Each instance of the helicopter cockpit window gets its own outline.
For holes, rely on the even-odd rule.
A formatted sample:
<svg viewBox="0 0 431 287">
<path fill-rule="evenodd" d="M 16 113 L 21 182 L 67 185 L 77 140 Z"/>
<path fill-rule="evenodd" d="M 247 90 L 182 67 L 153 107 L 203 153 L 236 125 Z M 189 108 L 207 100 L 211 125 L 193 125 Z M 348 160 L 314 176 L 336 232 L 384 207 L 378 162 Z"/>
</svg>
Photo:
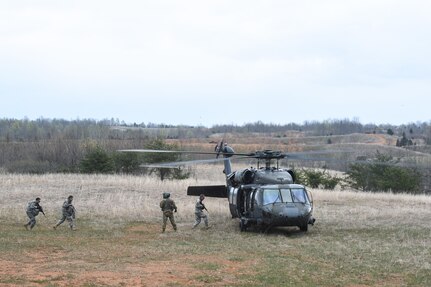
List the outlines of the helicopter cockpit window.
<svg viewBox="0 0 431 287">
<path fill-rule="evenodd" d="M 282 201 L 285 202 L 289 202 L 289 203 L 293 202 L 292 197 L 290 190 L 291 189 L 280 189 L 280 190 L 282 197 Z"/>
<path fill-rule="evenodd" d="M 309 202 L 308 198 L 304 189 L 300 188 L 295 188 L 297 189 L 291 189 L 292 196 L 293 202 L 308 203 L 310 203 Z"/>
<path fill-rule="evenodd" d="M 281 197 L 279 191 L 279 189 L 264 189 L 263 196 L 263 205 L 277 203 L 277 202 L 281 202 Z"/>
<path fill-rule="evenodd" d="M 265 188 L 261 190 L 263 195 L 262 198 L 263 200 L 262 205 L 284 202 L 285 203 L 301 203 L 308 204 L 310 203 L 307 195 L 305 189 L 301 188 L 283 188 L 279 189 L 273 188 Z"/>
</svg>

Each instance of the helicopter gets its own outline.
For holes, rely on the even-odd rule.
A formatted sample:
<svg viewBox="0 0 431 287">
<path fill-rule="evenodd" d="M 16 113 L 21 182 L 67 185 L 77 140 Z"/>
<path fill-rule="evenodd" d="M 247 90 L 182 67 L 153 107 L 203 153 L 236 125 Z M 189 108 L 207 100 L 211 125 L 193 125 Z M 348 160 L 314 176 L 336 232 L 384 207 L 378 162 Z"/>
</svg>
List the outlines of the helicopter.
<svg viewBox="0 0 431 287">
<path fill-rule="evenodd" d="M 279 168 L 279 160 L 292 156 L 292 154 L 282 153 L 281 151 L 265 150 L 248 153 L 237 153 L 222 140 L 215 148 L 213 152 L 158 150 L 120 150 L 128 152 L 162 152 L 198 154 L 209 154 L 216 155 L 216 159 L 201 161 L 223 161 L 226 180 L 226 185 L 192 186 L 188 186 L 187 195 L 192 196 L 198 196 L 202 194 L 208 197 L 227 198 L 232 218 L 238 218 L 240 231 L 245 231 L 250 227 L 257 227 L 266 232 L 274 227 L 294 226 L 299 227 L 300 231 L 307 232 L 309 225 L 314 225 L 315 221 L 313 214 L 313 199 L 311 193 L 302 185 L 295 183 L 296 178 L 293 169 Z M 232 171 L 231 161 L 232 157 L 257 159 L 257 167 Z M 167 167 L 176 163 L 165 163 L 154 167 Z M 181 163 L 192 163 L 196 161 L 180 162 Z M 275 159 L 276 164 L 272 165 Z"/>
</svg>

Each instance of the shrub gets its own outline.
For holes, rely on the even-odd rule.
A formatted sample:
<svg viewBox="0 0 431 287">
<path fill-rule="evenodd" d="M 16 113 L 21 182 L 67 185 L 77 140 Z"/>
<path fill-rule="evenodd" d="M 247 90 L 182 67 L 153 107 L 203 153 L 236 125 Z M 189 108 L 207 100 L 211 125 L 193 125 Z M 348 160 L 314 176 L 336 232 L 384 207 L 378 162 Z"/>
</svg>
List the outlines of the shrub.
<svg viewBox="0 0 431 287">
<path fill-rule="evenodd" d="M 152 167 L 148 168 L 148 173 L 155 173 L 159 176 L 162 181 L 165 179 L 185 179 L 190 176 L 190 172 L 185 171 L 180 168 L 176 168 L 175 168 L 174 164 L 172 167 Z M 180 153 L 169 153 L 148 153 L 144 154 L 143 158 L 144 162 L 150 165 L 153 164 L 158 164 L 174 162 L 180 160 Z M 166 143 L 164 139 L 158 138 L 151 141 L 145 145 L 145 149 L 162 150 L 166 150 L 170 151 L 178 150 L 178 146 L 175 144 L 170 144 Z"/>
<path fill-rule="evenodd" d="M 384 155 L 377 152 L 375 158 L 371 160 L 358 163 L 351 164 L 347 173 L 346 183 L 352 187 L 364 191 L 380 191 L 407 192 L 416 193 L 419 189 L 421 181 L 421 175 L 417 170 L 405 167 L 398 166 L 399 160 L 395 160 L 392 156 Z"/>
<path fill-rule="evenodd" d="M 80 163 L 80 168 L 81 172 L 86 173 L 110 173 L 114 171 L 114 162 L 112 158 L 104 149 L 97 145 L 96 147 L 91 147 Z"/>
<path fill-rule="evenodd" d="M 140 160 L 138 154 L 129 152 L 115 152 L 112 156 L 115 168 L 116 173 L 137 173 L 140 169 Z"/>
<path fill-rule="evenodd" d="M 301 171 L 296 171 L 296 183 L 302 184 L 308 186 L 312 188 L 318 188 L 320 187 L 326 189 L 333 190 L 341 181 L 341 179 L 335 176 L 330 175 L 327 170 L 303 169 L 299 170 Z"/>
</svg>

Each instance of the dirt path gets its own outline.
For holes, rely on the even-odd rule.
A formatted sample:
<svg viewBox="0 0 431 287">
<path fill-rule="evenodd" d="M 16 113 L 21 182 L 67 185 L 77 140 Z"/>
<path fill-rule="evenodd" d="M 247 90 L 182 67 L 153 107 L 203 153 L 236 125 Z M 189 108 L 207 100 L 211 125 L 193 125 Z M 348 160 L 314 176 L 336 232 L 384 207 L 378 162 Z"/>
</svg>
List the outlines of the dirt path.
<svg viewBox="0 0 431 287">
<path fill-rule="evenodd" d="M 238 274 L 245 274 L 250 271 L 244 268 L 244 261 L 228 260 L 222 256 L 205 256 L 205 258 L 200 254 L 165 254 L 161 251 L 152 251 L 153 253 L 147 256 L 141 251 L 130 256 L 126 254 L 113 257 L 108 254 L 100 254 L 98 258 L 94 258 L 93 254 L 80 254 L 84 251 L 77 249 L 65 251 L 61 246 L 66 242 L 60 242 L 58 247 L 28 249 L 12 258 L 8 258 L 4 255 L 0 256 L 0 286 L 234 286 L 237 279 Z M 129 242 L 141 242 L 144 247 L 147 242 L 150 246 L 156 241 L 171 240 L 175 236 L 179 236 L 172 231 L 160 235 L 160 226 L 155 224 L 146 224 L 127 228 L 124 235 L 118 239 L 118 247 L 114 246 L 114 250 L 124 248 L 124 252 L 131 252 L 125 249 L 137 247 Z M 59 241 L 68 239 L 59 237 Z M 253 264 L 252 260 L 246 264 Z M 159 256 L 154 257 L 154 252 Z"/>
</svg>

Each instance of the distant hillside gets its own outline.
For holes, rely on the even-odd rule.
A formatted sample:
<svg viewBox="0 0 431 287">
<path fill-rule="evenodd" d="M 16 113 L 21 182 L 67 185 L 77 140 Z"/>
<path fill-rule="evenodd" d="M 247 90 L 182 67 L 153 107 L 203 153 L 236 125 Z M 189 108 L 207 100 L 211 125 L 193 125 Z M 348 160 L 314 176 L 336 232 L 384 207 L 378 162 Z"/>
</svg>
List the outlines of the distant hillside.
<svg viewBox="0 0 431 287">
<path fill-rule="evenodd" d="M 0 119 L 0 169 L 8 171 L 29 173 L 64 172 L 78 172 L 80 163 L 90 148 L 97 146 L 108 153 L 112 153 L 119 149 L 142 148 L 149 141 L 155 138 L 161 138 L 171 143 L 176 143 L 182 150 L 213 151 L 216 143 L 223 139 L 238 152 L 248 152 L 267 149 L 303 154 L 302 160 L 284 160 L 280 163 L 285 166 L 326 168 L 345 172 L 351 163 L 357 160 L 365 160 L 373 158 L 377 151 L 400 159 L 401 163 L 407 166 L 421 169 L 426 178 L 430 178 L 431 128 L 430 123 L 418 123 L 399 126 L 383 125 L 363 125 L 355 121 L 339 120 L 280 125 L 259 122 L 241 125 L 217 125 L 210 128 L 204 127 L 178 126 L 146 123 L 129 125 L 112 120 L 97 121 L 93 120 L 79 120 L 73 121 L 41 119 L 35 121 L 7 119 Z M 431 184 L 425 181 L 426 190 L 430 189 Z"/>
</svg>

